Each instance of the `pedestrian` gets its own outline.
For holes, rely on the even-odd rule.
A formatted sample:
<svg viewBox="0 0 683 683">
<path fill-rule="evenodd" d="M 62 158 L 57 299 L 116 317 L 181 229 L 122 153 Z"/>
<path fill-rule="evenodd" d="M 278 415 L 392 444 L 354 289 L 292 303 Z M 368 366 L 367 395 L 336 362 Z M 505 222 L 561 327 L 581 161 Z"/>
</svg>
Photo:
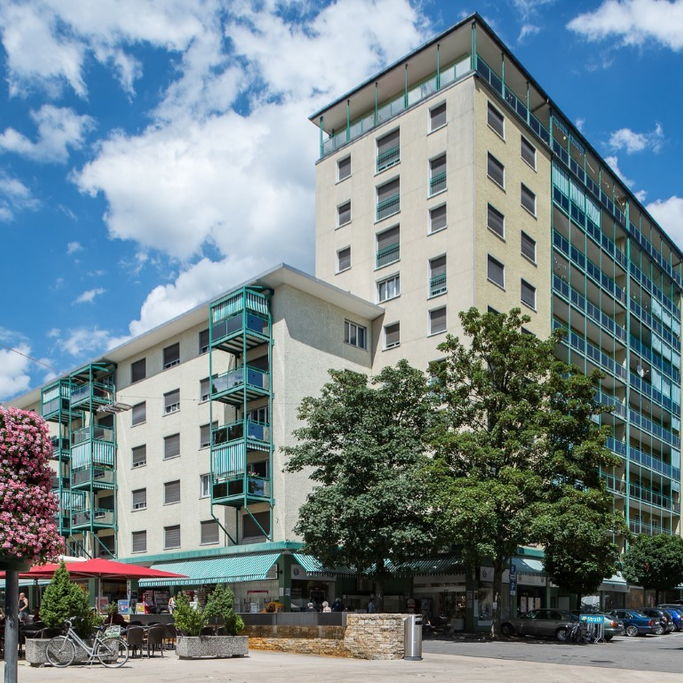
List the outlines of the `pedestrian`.
<svg viewBox="0 0 683 683">
<path fill-rule="evenodd" d="M 173 614 L 176 606 L 176 603 L 174 598 L 172 594 L 168 602 L 168 610 L 170 614 Z"/>
<path fill-rule="evenodd" d="M 327 613 L 332 612 L 332 610 L 327 601 L 323 601 L 322 606 L 322 612 Z"/>
<path fill-rule="evenodd" d="M 19 595 L 18 605 L 19 617 L 20 621 L 24 622 L 28 619 L 29 613 L 29 606 L 28 599 L 22 591 Z"/>
<path fill-rule="evenodd" d="M 366 611 L 368 613 L 375 613 L 376 609 L 374 601 L 374 596 L 371 596 L 368 603 L 367 602 Z"/>
<path fill-rule="evenodd" d="M 343 612 L 344 610 L 344 606 L 340 598 L 338 596 L 333 602 L 331 608 L 332 612 Z"/>
<path fill-rule="evenodd" d="M 309 601 L 307 605 L 307 612 L 315 612 L 317 611 L 313 602 L 311 601 Z"/>
</svg>

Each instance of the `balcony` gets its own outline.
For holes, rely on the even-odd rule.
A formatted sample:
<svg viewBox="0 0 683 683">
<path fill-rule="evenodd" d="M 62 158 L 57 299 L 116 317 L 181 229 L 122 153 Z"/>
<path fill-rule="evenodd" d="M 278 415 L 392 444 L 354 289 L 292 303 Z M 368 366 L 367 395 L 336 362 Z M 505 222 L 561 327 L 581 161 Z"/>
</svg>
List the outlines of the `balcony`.
<svg viewBox="0 0 683 683">
<path fill-rule="evenodd" d="M 631 482 L 629 489 L 629 496 L 633 499 L 653 505 L 678 514 L 680 511 L 680 503 L 673 500 L 670 496 L 664 495 L 659 492 L 655 492 Z"/>
<path fill-rule="evenodd" d="M 71 391 L 69 380 L 61 380 L 41 391 L 41 415 L 46 421 L 68 422 L 69 418 L 70 397 Z"/>
<path fill-rule="evenodd" d="M 214 481 L 213 486 L 213 500 L 217 503 L 234 503 L 241 504 L 245 498 L 254 501 L 266 499 L 270 499 L 270 480 L 264 477 L 246 476 L 237 473 L 233 478 L 229 478 L 219 481 Z"/>
<path fill-rule="evenodd" d="M 115 512 L 111 509 L 95 508 L 97 509 L 72 512 L 71 521 L 72 530 L 76 530 L 82 528 L 98 527 L 109 528 L 115 526 Z"/>
<path fill-rule="evenodd" d="M 88 427 L 72 432 L 71 465 L 73 470 L 78 470 L 100 465 L 110 468 L 114 468 L 116 446 L 113 440 L 114 436 L 112 429 L 97 427 L 90 428 Z"/>
<path fill-rule="evenodd" d="M 212 346 L 232 353 L 241 354 L 247 349 L 252 348 L 269 340 L 270 328 L 268 298 L 263 294 L 245 288 L 211 305 L 210 314 L 210 337 Z"/>
<path fill-rule="evenodd" d="M 70 456 L 70 443 L 69 438 L 64 437 L 52 436 L 51 440 L 53 452 L 53 458 L 60 461 L 67 461 Z"/>
<path fill-rule="evenodd" d="M 94 467 L 83 468 L 85 469 L 72 470 L 71 483 L 72 488 L 93 488 L 93 490 L 102 489 L 113 489 L 115 485 L 115 473 L 113 469 Z"/>
<path fill-rule="evenodd" d="M 270 379 L 269 372 L 247 365 L 214 377 L 211 386 L 211 399 L 237 406 L 243 405 L 245 394 L 247 402 L 268 395 L 270 388 Z"/>
<path fill-rule="evenodd" d="M 97 382 L 87 382 L 82 384 L 73 386 L 71 392 L 70 400 L 72 408 L 81 407 L 83 408 L 94 409 L 100 406 L 110 404 L 115 402 L 115 392 L 112 384 Z"/>
</svg>

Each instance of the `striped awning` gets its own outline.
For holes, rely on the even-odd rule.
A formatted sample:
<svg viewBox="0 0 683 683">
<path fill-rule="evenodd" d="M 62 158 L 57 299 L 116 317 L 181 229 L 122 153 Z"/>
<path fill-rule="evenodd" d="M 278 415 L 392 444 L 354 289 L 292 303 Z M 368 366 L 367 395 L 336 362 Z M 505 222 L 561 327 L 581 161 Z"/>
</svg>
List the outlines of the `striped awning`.
<svg viewBox="0 0 683 683">
<path fill-rule="evenodd" d="M 527 574 L 542 574 L 545 572 L 542 560 L 525 557 L 516 557 L 512 559 L 518 573 Z"/>
<path fill-rule="evenodd" d="M 463 560 L 460 554 L 456 553 L 450 553 L 431 557 L 416 559 L 404 563 L 394 568 L 395 575 L 420 575 L 424 576 L 435 575 L 448 575 L 460 572 L 464 570 Z"/>
<path fill-rule="evenodd" d="M 359 573 L 352 569 L 337 567 L 332 569 L 324 568 L 322 564 L 315 558 L 311 556 L 298 553 L 293 553 L 293 558 L 300 566 L 304 568 L 307 574 L 312 575 L 343 575 L 354 576 Z"/>
<path fill-rule="evenodd" d="M 220 583 L 237 583 L 256 580 L 263 580 L 267 578 L 269 572 L 280 556 L 279 552 L 256 555 L 243 555 L 194 560 L 187 560 L 155 564 L 151 568 L 185 575 L 189 578 L 177 579 L 144 579 L 139 581 L 139 587 L 173 586 L 189 586 Z"/>
</svg>

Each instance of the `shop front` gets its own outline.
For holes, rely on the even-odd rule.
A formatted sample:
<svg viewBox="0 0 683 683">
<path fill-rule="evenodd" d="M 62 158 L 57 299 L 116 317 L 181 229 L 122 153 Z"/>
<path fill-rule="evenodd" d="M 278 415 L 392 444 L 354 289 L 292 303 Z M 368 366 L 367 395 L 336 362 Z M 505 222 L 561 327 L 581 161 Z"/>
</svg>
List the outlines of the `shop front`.
<svg viewBox="0 0 683 683">
<path fill-rule="evenodd" d="M 447 625 L 449 631 L 463 631 L 465 627 L 466 599 L 467 594 L 465 572 L 440 576 L 416 575 L 413 580 L 413 595 L 416 602 L 416 608 L 435 625 Z"/>
</svg>

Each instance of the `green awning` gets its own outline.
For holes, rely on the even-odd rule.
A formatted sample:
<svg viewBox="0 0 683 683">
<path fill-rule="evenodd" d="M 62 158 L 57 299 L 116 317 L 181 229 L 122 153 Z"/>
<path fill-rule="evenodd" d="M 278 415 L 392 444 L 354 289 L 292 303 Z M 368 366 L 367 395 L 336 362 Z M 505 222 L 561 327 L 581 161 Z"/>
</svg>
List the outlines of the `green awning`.
<svg viewBox="0 0 683 683">
<path fill-rule="evenodd" d="M 139 581 L 139 587 L 173 586 L 186 586 L 219 583 L 237 583 L 241 582 L 266 579 L 270 570 L 280 556 L 279 552 L 260 555 L 241 555 L 198 560 L 188 560 L 155 564 L 152 568 L 186 575 L 189 578 L 177 579 L 145 579 Z"/>
<path fill-rule="evenodd" d="M 294 560 L 310 575 L 321 575 L 325 574 L 332 575 L 350 575 L 348 576 L 359 574 L 354 570 L 349 568 L 335 567 L 337 568 L 328 569 L 324 568 L 320 562 L 315 558 L 311 556 L 298 553 L 293 553 Z"/>
<path fill-rule="evenodd" d="M 426 558 L 415 559 L 393 568 L 393 572 L 397 575 L 445 575 L 459 573 L 464 571 L 464 567 L 462 557 L 456 553 L 450 553 Z"/>
<path fill-rule="evenodd" d="M 529 574 L 542 574 L 545 572 L 543 563 L 541 560 L 525 557 L 516 557 L 512 559 L 518 573 Z"/>
</svg>

